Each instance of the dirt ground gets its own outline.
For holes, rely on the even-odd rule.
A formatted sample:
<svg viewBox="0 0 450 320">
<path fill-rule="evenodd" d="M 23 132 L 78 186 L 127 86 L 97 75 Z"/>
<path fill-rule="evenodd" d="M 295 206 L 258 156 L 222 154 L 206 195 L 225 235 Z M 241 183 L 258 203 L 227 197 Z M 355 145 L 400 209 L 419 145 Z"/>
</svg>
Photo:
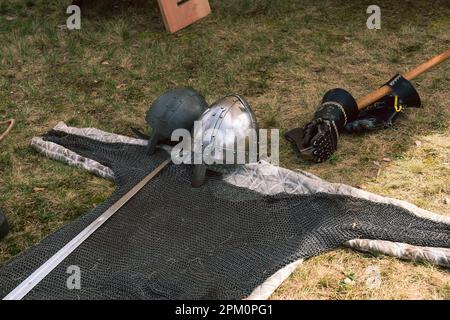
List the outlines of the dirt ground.
<svg viewBox="0 0 450 320">
<path fill-rule="evenodd" d="M 306 124 L 328 88 L 344 87 L 358 98 L 383 84 L 395 74 L 404 71 L 450 47 L 450 5 L 448 1 L 375 1 L 381 8 L 382 30 L 368 30 L 366 8 L 374 1 L 210 0 L 213 14 L 200 22 L 174 35 L 165 33 L 156 1 L 98 1 L 82 10 L 82 30 L 70 31 L 66 26 L 68 0 L 2 0 L 0 6 L 0 119 L 16 118 L 17 124 L 9 137 L 0 144 L 0 206 L 6 213 L 12 227 L 11 234 L 0 243 L 0 265 L 106 199 L 113 189 L 112 183 L 38 154 L 29 147 L 30 138 L 45 132 L 60 121 L 76 126 L 90 126 L 130 136 L 130 126 L 145 126 L 144 114 L 150 103 L 167 88 L 190 86 L 202 92 L 210 103 L 228 93 L 239 93 L 248 100 L 255 112 L 261 127 L 280 128 L 282 132 Z M 358 136 L 342 135 L 337 153 L 326 163 L 314 164 L 303 161 L 292 146 L 281 138 L 280 155 L 281 165 L 288 168 L 305 170 L 333 182 L 341 182 L 383 195 L 409 201 L 423 208 L 450 216 L 450 129 L 449 125 L 450 83 L 450 63 L 446 63 L 414 81 L 422 97 L 424 109 L 406 110 L 394 128 Z M 340 249 L 307 260 L 276 292 L 273 299 L 450 299 L 450 270 L 425 263 L 411 263 L 388 257 L 357 253 L 347 249 Z M 376 266 L 380 270 L 382 283 L 379 288 L 369 289 L 366 283 L 366 269 Z"/>
</svg>

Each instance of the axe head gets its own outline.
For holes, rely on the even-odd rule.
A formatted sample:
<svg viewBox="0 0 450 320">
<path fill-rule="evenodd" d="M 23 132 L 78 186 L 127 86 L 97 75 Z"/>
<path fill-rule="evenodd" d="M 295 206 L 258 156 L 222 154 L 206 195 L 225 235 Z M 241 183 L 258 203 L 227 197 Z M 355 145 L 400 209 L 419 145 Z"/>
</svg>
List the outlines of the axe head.
<svg viewBox="0 0 450 320">
<path fill-rule="evenodd" d="M 388 81 L 387 85 L 392 89 L 392 95 L 397 96 L 400 104 L 404 107 L 413 107 L 418 108 L 422 106 L 421 101 L 419 94 L 413 84 L 408 80 L 401 75 L 395 75 L 392 79 Z"/>
</svg>

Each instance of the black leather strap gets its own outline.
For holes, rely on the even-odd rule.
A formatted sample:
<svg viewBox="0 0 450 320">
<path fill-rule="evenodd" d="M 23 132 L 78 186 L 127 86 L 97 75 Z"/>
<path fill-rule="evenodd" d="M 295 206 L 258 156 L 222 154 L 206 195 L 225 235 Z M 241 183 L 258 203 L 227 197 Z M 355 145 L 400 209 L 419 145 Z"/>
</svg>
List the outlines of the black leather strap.
<svg viewBox="0 0 450 320">
<path fill-rule="evenodd" d="M 9 227 L 8 223 L 6 219 L 6 217 L 2 210 L 0 208 L 0 240 L 4 238 L 8 233 L 9 231 Z"/>
</svg>

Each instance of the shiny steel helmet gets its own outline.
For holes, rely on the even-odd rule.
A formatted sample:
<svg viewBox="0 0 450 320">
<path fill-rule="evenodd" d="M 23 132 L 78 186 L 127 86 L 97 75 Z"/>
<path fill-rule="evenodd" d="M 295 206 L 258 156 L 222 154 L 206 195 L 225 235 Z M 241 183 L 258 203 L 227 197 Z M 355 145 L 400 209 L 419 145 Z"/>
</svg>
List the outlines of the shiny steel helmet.
<svg viewBox="0 0 450 320">
<path fill-rule="evenodd" d="M 203 112 L 207 109 L 208 105 L 203 96 L 198 92 L 189 88 L 175 88 L 167 91 L 153 102 L 147 113 L 146 118 L 147 123 L 152 129 L 152 134 L 149 140 L 147 151 L 150 154 L 154 153 L 157 143 L 161 140 L 166 139 L 170 139 L 173 131 L 177 129 L 182 129 L 191 130 L 195 121 L 199 119 Z"/>
<path fill-rule="evenodd" d="M 203 184 L 206 170 L 206 165 L 217 164 L 226 164 L 231 162 L 240 164 L 257 161 L 256 153 L 257 151 L 257 130 L 258 128 L 255 116 L 247 102 L 239 95 L 233 94 L 225 97 L 217 101 L 208 109 L 203 113 L 199 121 L 201 122 L 201 130 L 194 130 L 194 164 L 199 162 L 199 156 L 203 156 L 201 165 L 194 165 L 194 174 L 192 182 L 193 186 L 199 186 Z M 202 145 L 197 145 L 200 140 Z"/>
</svg>

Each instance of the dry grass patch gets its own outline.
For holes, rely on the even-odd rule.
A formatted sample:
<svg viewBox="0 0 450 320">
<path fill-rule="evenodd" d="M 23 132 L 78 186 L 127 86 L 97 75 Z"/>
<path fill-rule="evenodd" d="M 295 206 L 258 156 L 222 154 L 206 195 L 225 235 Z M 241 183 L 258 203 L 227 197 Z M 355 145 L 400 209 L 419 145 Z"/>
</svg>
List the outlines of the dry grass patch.
<svg viewBox="0 0 450 320">
<path fill-rule="evenodd" d="M 277 290 L 271 299 L 450 299 L 450 274 L 444 270 L 426 264 L 406 263 L 393 258 L 383 256 L 375 257 L 342 249 L 309 259 L 295 271 L 291 277 Z M 381 275 L 381 286 L 370 289 L 366 283 L 371 278 L 373 268 L 377 268 Z"/>
</svg>

